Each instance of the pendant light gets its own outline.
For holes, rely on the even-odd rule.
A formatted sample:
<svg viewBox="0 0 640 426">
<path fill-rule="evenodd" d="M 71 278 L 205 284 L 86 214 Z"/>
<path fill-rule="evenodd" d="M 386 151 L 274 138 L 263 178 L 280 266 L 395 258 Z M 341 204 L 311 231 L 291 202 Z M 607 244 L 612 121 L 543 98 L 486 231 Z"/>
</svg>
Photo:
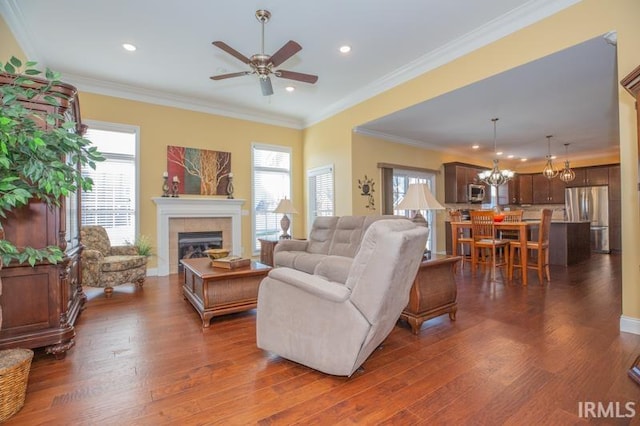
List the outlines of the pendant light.
<svg viewBox="0 0 640 426">
<path fill-rule="evenodd" d="M 565 147 L 565 151 L 566 159 L 564 163 L 564 168 L 559 174 L 559 179 L 560 179 L 564 182 L 569 182 L 574 180 L 575 178 L 575 172 L 570 168 L 568 156 L 568 149 L 569 143 L 565 143 L 564 145 Z"/>
<path fill-rule="evenodd" d="M 492 118 L 491 121 L 493 122 L 494 132 L 494 155 L 496 156 L 493 161 L 493 169 L 481 172 L 478 176 L 481 181 L 491 186 L 497 187 L 507 182 L 513 178 L 514 172 L 508 169 L 504 170 L 500 170 L 498 165 L 499 161 L 497 158 L 496 137 L 496 124 L 499 118 Z"/>
<path fill-rule="evenodd" d="M 558 169 L 553 165 L 550 144 L 550 142 L 552 135 L 547 135 L 546 137 L 548 141 L 548 153 L 546 157 L 547 161 L 542 173 L 547 179 L 552 179 L 558 175 Z"/>
</svg>

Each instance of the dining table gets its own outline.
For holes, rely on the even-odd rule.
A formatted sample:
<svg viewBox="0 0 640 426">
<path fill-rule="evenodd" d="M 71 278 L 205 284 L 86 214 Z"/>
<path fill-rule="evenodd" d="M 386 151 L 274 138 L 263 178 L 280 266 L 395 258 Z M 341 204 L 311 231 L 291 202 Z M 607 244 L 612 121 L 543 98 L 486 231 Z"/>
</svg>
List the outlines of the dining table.
<svg viewBox="0 0 640 426">
<path fill-rule="evenodd" d="M 522 265 L 522 285 L 525 286 L 528 284 L 527 275 L 527 253 L 526 246 L 529 236 L 529 231 L 531 228 L 540 226 L 540 220 L 536 221 L 502 222 L 494 222 L 494 225 L 496 236 L 499 231 L 506 230 L 518 231 L 518 240 L 522 249 L 520 251 L 520 265 Z M 458 238 L 461 229 L 467 229 L 471 230 L 472 226 L 471 221 L 455 221 L 450 223 L 451 227 L 452 247 L 452 256 L 458 256 Z"/>
</svg>

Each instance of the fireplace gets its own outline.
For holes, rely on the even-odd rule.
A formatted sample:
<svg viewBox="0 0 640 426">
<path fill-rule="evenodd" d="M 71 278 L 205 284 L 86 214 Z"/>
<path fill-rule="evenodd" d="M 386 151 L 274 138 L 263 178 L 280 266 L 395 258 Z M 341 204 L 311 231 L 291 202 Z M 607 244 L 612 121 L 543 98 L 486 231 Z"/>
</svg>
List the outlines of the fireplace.
<svg viewBox="0 0 640 426">
<path fill-rule="evenodd" d="M 229 250 L 231 255 L 241 256 L 243 251 L 241 221 L 243 200 L 212 197 L 179 196 L 181 197 L 154 197 L 153 200 L 157 208 L 157 275 L 162 276 L 178 273 L 178 233 L 217 231 L 222 231 L 222 248 Z"/>
<path fill-rule="evenodd" d="M 223 231 L 203 231 L 201 232 L 178 232 L 178 266 L 180 272 L 182 270 L 182 266 L 179 262 L 182 259 L 208 257 L 204 252 L 209 249 L 218 248 L 223 248 Z"/>
</svg>

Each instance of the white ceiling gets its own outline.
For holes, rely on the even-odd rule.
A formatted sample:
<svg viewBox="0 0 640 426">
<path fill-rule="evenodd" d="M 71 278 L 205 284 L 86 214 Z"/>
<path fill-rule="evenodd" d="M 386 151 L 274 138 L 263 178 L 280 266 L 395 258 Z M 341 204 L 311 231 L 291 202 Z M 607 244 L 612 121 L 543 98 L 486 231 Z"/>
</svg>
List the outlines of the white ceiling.
<svg viewBox="0 0 640 426">
<path fill-rule="evenodd" d="M 0 3 L 0 12 L 29 58 L 62 73 L 63 79 L 83 90 L 298 128 L 303 128 L 400 83 L 574 4 L 580 0 L 401 0 L 333 0 L 315 1 L 277 0 L 212 1 L 104 0 L 5 0 Z M 467 154 L 472 141 L 485 145 L 484 154 L 492 156 L 493 132 L 490 118 L 498 115 L 498 146 L 518 156 L 543 157 L 546 153 L 546 134 L 553 134 L 554 152 L 563 152 L 562 142 L 570 142 L 573 153 L 617 148 L 617 121 L 615 48 L 598 39 L 359 127 L 358 131 Z M 278 68 L 320 76 L 315 86 L 272 77 L 274 96 L 262 97 L 256 75 L 212 82 L 210 75 L 243 71 L 248 66 L 210 44 L 219 39 L 247 57 L 260 52 L 261 25 L 254 17 L 256 9 L 268 9 L 273 15 L 265 27 L 265 53 L 274 53 L 291 38 L 304 48 Z M 338 52 L 338 46 L 349 44 L 354 49 L 347 56 Z M 126 42 L 136 45 L 139 50 L 127 53 L 120 45 Z M 293 84 L 296 92 L 287 93 L 283 87 Z"/>
</svg>

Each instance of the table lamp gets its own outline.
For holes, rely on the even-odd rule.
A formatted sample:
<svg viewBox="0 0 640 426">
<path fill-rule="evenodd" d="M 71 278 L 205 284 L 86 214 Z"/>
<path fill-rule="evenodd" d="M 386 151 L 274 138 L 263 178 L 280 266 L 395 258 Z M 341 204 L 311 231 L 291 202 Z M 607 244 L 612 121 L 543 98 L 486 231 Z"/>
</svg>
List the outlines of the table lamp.
<svg viewBox="0 0 640 426">
<path fill-rule="evenodd" d="M 290 220 L 286 214 L 297 214 L 298 212 L 292 204 L 290 199 L 285 198 L 280 201 L 278 205 L 274 211 L 274 213 L 279 213 L 283 214 L 280 224 L 283 231 L 279 238 L 282 239 L 291 239 L 291 236 L 287 233 L 290 225 Z"/>
<path fill-rule="evenodd" d="M 443 210 L 445 209 L 435 198 L 430 191 L 427 185 L 423 183 L 415 183 L 410 184 L 405 195 L 396 208 L 398 210 L 413 210 L 416 212 L 413 217 L 412 220 L 416 225 L 423 226 L 430 230 L 427 221 L 421 213 L 420 210 Z M 427 249 L 424 254 L 430 257 L 430 254 Z"/>
</svg>

